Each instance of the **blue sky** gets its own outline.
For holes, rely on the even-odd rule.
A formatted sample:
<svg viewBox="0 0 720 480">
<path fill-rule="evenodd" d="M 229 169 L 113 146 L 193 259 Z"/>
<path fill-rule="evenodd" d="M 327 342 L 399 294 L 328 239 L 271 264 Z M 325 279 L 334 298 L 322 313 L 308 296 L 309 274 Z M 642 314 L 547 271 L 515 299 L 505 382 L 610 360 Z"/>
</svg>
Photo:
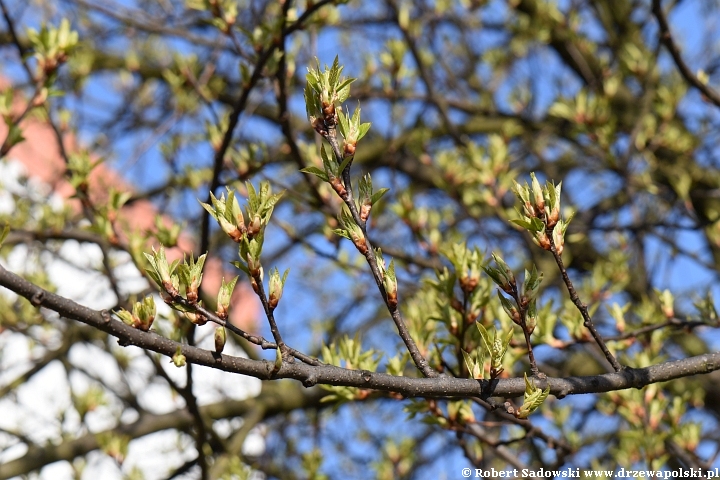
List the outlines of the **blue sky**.
<svg viewBox="0 0 720 480">
<path fill-rule="evenodd" d="M 302 274 L 291 266 L 306 259 L 309 253 L 302 250 L 296 250 L 277 265 L 281 269 L 292 267 L 286 291 L 277 313 L 280 324 L 294 346 L 304 349 L 317 346 L 318 338 L 307 325 L 322 316 L 316 309 L 318 301 L 304 290 Z M 160 154 L 158 146 L 148 131 L 124 135 L 111 145 L 108 163 L 121 169 L 124 175 L 141 191 L 163 184 L 169 171 Z M 99 132 L 97 126 L 107 117 L 107 113 L 120 106 L 122 99 L 112 93 L 118 80 L 109 76 L 101 76 L 89 81 L 84 90 L 89 100 L 79 103 L 69 96 L 65 101 L 68 107 L 80 110 L 85 121 L 79 138 L 89 142 L 96 138 Z M 704 16 L 701 2 L 681 2 L 670 19 L 675 35 L 683 44 L 685 58 L 693 68 L 701 67 L 704 58 L 700 47 L 712 22 Z M 715 272 L 710 272 L 682 255 L 657 270 L 655 281 L 660 288 L 666 287 L 679 291 L 692 292 L 712 283 L 717 299 L 720 295 Z M 330 63 L 337 53 L 347 64 L 346 75 L 358 76 L 357 55 L 351 54 L 348 59 L 342 58 L 345 48 L 337 32 L 332 30 L 318 38 L 317 55 L 322 63 Z M 559 62 L 552 55 L 542 54 L 541 63 L 548 80 L 540 83 L 537 113 L 544 111 L 552 101 L 552 78 L 566 73 L 559 71 Z M 566 190 L 572 202 L 582 207 L 592 203 L 592 197 L 586 205 L 581 194 L 588 183 L 597 183 L 598 179 L 579 174 L 576 178 L 565 179 Z M 253 136 L 271 143 L 279 137 L 278 131 L 269 127 L 265 122 L 242 122 L 240 132 L 254 131 Z M 200 144 L 185 153 L 183 163 L 187 165 L 210 165 L 213 151 L 208 146 Z M 373 122 L 377 131 L 393 131 L 382 119 L 389 117 L 380 105 L 371 103 L 363 106 L 363 110 Z M 329 292 L 342 296 L 344 292 L 351 291 L 357 279 L 335 273 L 331 278 Z M 670 251 L 658 239 L 649 238 L 648 243 L 648 261 L 653 264 L 657 258 L 664 259 L 670 258 Z M 174 211 L 180 215 L 197 215 L 201 210 L 192 196 L 187 196 Z M 521 63 L 514 75 L 518 79 L 536 74 L 538 66 L 536 59 Z M 386 32 L 378 28 L 377 37 L 368 40 L 357 52 L 378 50 Z M 706 107 L 702 105 L 696 92 L 691 92 L 682 107 L 690 111 Z M 703 245 L 699 237 L 687 233 L 684 242 L 690 251 L 700 251 Z M 171 133 L 190 134 L 189 125 L 182 122 L 172 123 Z M 301 97 L 297 96 L 290 102 L 293 109 L 298 115 L 305 115 Z M 351 326 L 360 321 L 369 312 L 363 311 L 353 314 L 347 324 Z M 172 46 L 183 52 L 189 52 L 193 46 L 177 41 Z M 401 418 L 395 418 L 397 431 L 412 427 Z M 498 104 L 506 105 L 505 96 L 509 87 L 498 90 Z M 147 150 L 135 161 L 131 161 L 139 145 L 147 145 Z M 278 210 L 278 218 L 287 221 L 289 209 L 281 206 Z M 448 463 L 463 462 L 462 456 L 456 451 L 449 457 Z M 343 411 L 339 417 L 349 425 L 354 420 L 350 413 Z M 21 77 L 23 71 L 6 67 L 5 72 L 14 77 Z M 317 259 L 316 265 L 319 272 L 330 265 L 327 260 Z M 269 240 L 266 252 L 271 252 L 283 242 Z M 319 248 L 332 251 L 332 245 L 316 238 Z M 393 331 L 388 322 L 375 337 Z M 663 68 L 673 68 L 668 56 L 664 55 Z M 720 340 L 715 335 L 708 338 L 714 346 L 720 346 Z M 119 43 L 114 46 L 120 50 L 127 48 L 130 43 Z M 442 465 L 437 473 L 450 472 L 446 465 Z M 496 2 L 497 15 L 501 16 L 503 8 Z M 492 32 L 481 40 L 493 42 Z M 564 400 L 581 403 L 588 399 Z M 205 194 L 203 189 L 196 193 L 202 198 Z M 304 70 L 305 65 L 298 65 L 298 71 Z M 374 7 L 374 2 L 368 2 L 369 8 Z M 348 105 L 352 106 L 356 103 L 351 99 Z M 306 37 L 305 32 L 297 35 Z"/>
</svg>

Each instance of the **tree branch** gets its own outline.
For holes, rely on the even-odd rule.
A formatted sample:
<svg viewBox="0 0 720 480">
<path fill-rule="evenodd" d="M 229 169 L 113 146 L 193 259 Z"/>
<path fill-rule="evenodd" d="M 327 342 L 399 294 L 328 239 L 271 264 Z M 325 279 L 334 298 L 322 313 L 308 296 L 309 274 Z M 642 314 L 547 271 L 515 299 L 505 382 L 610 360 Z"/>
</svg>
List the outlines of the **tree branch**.
<svg viewBox="0 0 720 480">
<path fill-rule="evenodd" d="M 341 198 L 350 211 L 355 222 L 361 229 L 366 246 L 365 251 L 361 252 L 364 256 L 371 270 L 375 282 L 396 326 L 399 334 L 418 369 L 427 377 L 432 378 L 438 375 L 436 371 L 431 368 L 427 360 L 420 351 L 411 335 L 398 307 L 397 301 L 390 303 L 383 281 L 383 275 L 380 270 L 372 243 L 367 232 L 367 220 L 362 220 L 354 199 L 350 174 L 350 170 L 353 160 L 351 160 L 342 172 L 343 183 L 345 187 L 345 194 Z M 336 161 L 340 164 L 344 161 L 344 155 L 339 146 L 337 139 L 337 128 L 333 125 L 327 127 L 327 134 L 323 136 L 328 140 L 333 152 Z"/>
<path fill-rule="evenodd" d="M 139 419 L 132 423 L 117 426 L 106 432 L 96 433 L 89 433 L 78 438 L 64 441 L 58 445 L 48 444 L 42 447 L 30 446 L 24 456 L 0 465 L 0 480 L 27 474 L 54 462 L 64 460 L 68 461 L 100 448 L 97 438 L 102 437 L 104 433 L 127 436 L 133 439 L 164 430 L 172 429 L 180 431 L 188 431 L 193 425 L 196 419 L 184 408 L 165 414 L 154 414 L 142 413 Z M 325 394 L 317 389 L 304 392 L 299 389 L 289 389 L 287 385 L 272 383 L 263 385 L 263 389 L 259 396 L 245 400 L 226 400 L 199 408 L 200 414 L 205 418 L 214 420 L 244 416 L 254 411 L 256 404 L 263 403 L 265 418 L 303 408 L 320 407 L 320 400 Z"/>
<path fill-rule="evenodd" d="M 690 69 L 681 56 L 679 49 L 672 36 L 667 19 L 662 9 L 661 0 L 653 0 L 652 7 L 652 12 L 658 21 L 660 30 L 660 40 L 666 47 L 670 53 L 679 71 L 685 80 L 691 85 L 697 89 L 709 100 L 716 106 L 720 108 L 720 94 L 702 82 Z"/>
<path fill-rule="evenodd" d="M 444 398 L 461 397 L 520 396 L 526 391 L 524 378 L 512 378 L 489 381 L 446 377 L 424 378 L 400 377 L 379 373 L 341 368 L 329 365 L 315 366 L 299 363 L 283 363 L 279 371 L 275 366 L 274 362 L 235 357 L 181 344 L 152 332 L 144 332 L 112 318 L 109 312 L 90 309 L 75 302 L 47 291 L 8 271 L 0 265 L 0 285 L 26 298 L 34 305 L 52 310 L 67 318 L 87 324 L 118 338 L 121 345 L 133 345 L 171 357 L 179 346 L 188 362 L 221 370 L 250 376 L 264 380 L 286 378 L 298 380 L 308 387 L 318 384 L 353 387 L 398 393 L 407 397 L 437 397 Z M 711 353 L 663 363 L 639 369 L 627 368 L 617 372 L 594 376 L 534 379 L 539 388 L 549 387 L 552 394 L 559 398 L 574 394 L 598 393 L 631 388 L 641 388 L 650 384 L 720 370 L 720 353 Z"/>
<path fill-rule="evenodd" d="M 244 110 L 251 91 L 261 78 L 263 69 L 281 43 L 279 38 L 278 42 L 271 45 L 261 54 L 256 63 L 252 74 L 235 104 L 229 118 L 228 127 L 223 137 L 220 147 L 216 151 L 213 162 L 213 174 L 209 190 L 212 194 L 220 185 L 220 177 L 226 153 L 230 145 L 235 128 L 238 123 L 240 116 Z M 282 31 L 283 42 L 285 37 L 302 27 L 304 23 L 312 14 L 325 5 L 331 3 L 331 0 L 323 0 L 311 6 L 291 25 Z M 208 250 L 209 244 L 210 214 L 205 211 L 202 218 L 200 249 L 201 253 Z M 206 203 L 211 203 L 211 198 L 209 193 Z"/>
<path fill-rule="evenodd" d="M 584 326 L 588 329 L 607 360 L 616 372 L 620 372 L 623 368 L 607 347 L 604 340 L 595 327 L 593 322 L 589 314 L 587 307 L 580 299 L 568 275 L 561 256 L 558 252 L 553 240 L 552 231 L 548 236 L 550 243 L 551 252 L 553 255 L 560 271 L 561 275 L 569 293 L 571 300 L 581 314 L 584 321 Z"/>
</svg>

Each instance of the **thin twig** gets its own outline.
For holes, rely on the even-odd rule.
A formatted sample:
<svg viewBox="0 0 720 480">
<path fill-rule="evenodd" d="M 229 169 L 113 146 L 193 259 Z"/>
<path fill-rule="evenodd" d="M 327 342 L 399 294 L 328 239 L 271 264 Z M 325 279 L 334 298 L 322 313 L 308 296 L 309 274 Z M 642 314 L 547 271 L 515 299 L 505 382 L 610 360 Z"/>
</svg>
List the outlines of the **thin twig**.
<svg viewBox="0 0 720 480">
<path fill-rule="evenodd" d="M 520 419 L 504 411 L 501 406 L 494 403 L 491 399 L 485 400 L 478 398 L 473 398 L 472 401 L 498 416 L 504 421 L 512 423 L 521 427 L 525 430 L 527 438 L 539 438 L 550 448 L 556 450 L 559 456 L 572 451 L 572 448 L 563 439 L 559 439 L 551 436 L 535 426 L 529 419 Z"/>
<path fill-rule="evenodd" d="M 2 11 L 3 16 L 8 26 L 8 29 L 14 44 L 18 52 L 22 65 L 31 81 L 35 83 L 35 78 L 25 58 L 26 50 L 19 38 L 14 27 L 14 23 L 6 7 L 4 0 L 0 0 L 0 8 Z"/>
<path fill-rule="evenodd" d="M 469 424 L 463 431 L 466 433 L 475 437 L 492 450 L 500 458 L 517 469 L 523 470 L 527 470 L 528 466 L 521 462 L 517 454 L 506 447 L 491 439 L 480 425 L 476 424 Z"/>
<path fill-rule="evenodd" d="M 179 391 L 185 401 L 187 410 L 191 414 L 195 428 L 194 434 L 196 446 L 198 453 L 198 464 L 200 468 L 200 480 L 208 480 L 209 468 L 206 456 L 204 453 L 207 439 L 207 428 L 198 407 L 197 399 L 193 391 L 194 384 L 193 377 L 193 367 L 192 363 L 188 363 L 185 370 L 186 376 L 186 384 L 184 388 Z M 195 337 L 196 327 L 193 323 L 188 331 L 186 338 L 190 346 L 195 346 Z"/>
<path fill-rule="evenodd" d="M 270 329 L 274 339 L 283 356 L 284 357 L 290 353 L 289 349 L 282 339 L 280 332 L 274 317 L 274 309 L 270 305 L 266 294 L 264 288 L 262 276 L 258 274 L 257 276 L 253 277 L 254 282 L 253 286 L 256 293 L 260 300 L 269 323 Z"/>
<path fill-rule="evenodd" d="M 229 330 L 247 341 L 260 347 L 265 350 L 275 350 L 279 347 L 277 343 L 270 342 L 261 336 L 250 334 L 237 327 L 229 321 L 225 320 L 198 304 L 192 303 L 180 295 L 178 295 L 172 298 L 173 301 L 187 308 L 192 309 L 210 321 Z M 286 345 L 287 353 L 307 364 L 316 366 L 324 364 L 316 359 L 306 355 Z"/>
<path fill-rule="evenodd" d="M 660 30 L 660 39 L 670 53 L 678 69 L 685 80 L 691 85 L 697 89 L 709 100 L 716 106 L 720 108 L 720 94 L 700 80 L 690 69 L 681 56 L 679 48 L 673 39 L 667 19 L 662 9 L 661 0 L 653 0 L 652 7 L 652 11 L 658 21 Z"/>
<path fill-rule="evenodd" d="M 278 62 L 277 77 L 278 90 L 276 96 L 279 110 L 278 115 L 278 119 L 283 135 L 286 139 L 290 152 L 290 156 L 301 170 L 307 166 L 304 161 L 299 147 L 294 137 L 291 122 L 291 114 L 288 108 L 288 101 L 286 49 L 286 44 L 287 36 L 283 35 L 279 48 L 282 55 Z M 311 193 L 315 199 L 318 206 L 322 206 L 324 201 L 319 191 L 319 185 L 317 177 L 311 174 L 304 174 L 303 176 L 309 187 Z M 290 4 L 289 0 L 285 3 Z"/>
<path fill-rule="evenodd" d="M 571 300 L 581 314 L 584 321 L 584 326 L 588 329 L 608 361 L 616 372 L 620 372 L 623 368 L 606 346 L 605 341 L 595 327 L 590 316 L 586 306 L 580 299 L 568 275 L 561 256 L 557 251 L 553 238 L 552 232 L 549 232 L 548 237 L 550 240 L 551 251 L 559 268 L 561 275 L 569 293 Z"/>
<path fill-rule="evenodd" d="M 533 376 L 538 377 L 542 375 L 537 366 L 532 347 L 530 336 L 531 332 L 528 331 L 527 324 L 527 316 L 528 306 L 521 301 L 521 298 L 516 284 L 511 285 L 512 291 L 511 295 L 515 301 L 519 309 L 520 319 L 520 326 L 523 332 L 525 341 L 527 347 L 531 370 Z"/>
<path fill-rule="evenodd" d="M 694 320 L 682 319 L 677 317 L 673 317 L 664 322 L 635 329 L 611 336 L 603 337 L 605 341 L 620 341 L 634 338 L 665 328 L 670 327 L 674 330 L 683 329 L 687 331 L 691 331 L 696 328 L 701 327 L 718 327 L 717 321 L 710 323 L 699 320 Z M 560 349 L 565 349 L 574 345 L 595 341 L 588 338 L 579 338 L 577 339 L 562 341 L 558 341 L 552 344 L 553 348 Z"/>
<path fill-rule="evenodd" d="M 272 57 L 280 42 L 274 43 L 264 50 L 257 60 L 251 76 L 234 105 L 228 120 L 228 127 L 224 135 L 220 146 L 217 150 L 214 157 L 212 178 L 206 203 L 211 203 L 211 196 L 220 185 L 220 176 L 222 172 L 225 156 L 231 142 L 234 131 L 239 121 L 240 116 L 245 109 L 250 93 L 261 78 L 263 69 L 266 64 Z M 320 8 L 333 2 L 333 0 L 322 0 L 311 6 L 292 24 L 282 31 L 283 38 L 301 28 L 307 19 Z M 209 243 L 210 215 L 205 211 L 202 218 L 200 246 L 200 252 L 208 251 Z"/>
<path fill-rule="evenodd" d="M 80 0 L 74 0 L 78 5 L 93 11 L 98 12 L 118 22 L 132 27 L 147 32 L 181 38 L 193 45 L 199 45 L 211 47 L 215 45 L 215 40 L 191 33 L 194 27 L 198 29 L 206 27 L 199 22 L 187 23 L 184 25 L 169 25 L 167 18 L 151 17 L 144 11 L 125 9 L 116 3 L 108 5 L 103 2 Z"/>
<path fill-rule="evenodd" d="M 26 49 L 22 44 L 16 32 L 14 22 L 11 17 L 3 0 L 0 0 L 0 9 L 9 31 L 13 43 L 20 58 L 21 63 L 30 80 L 34 85 L 34 91 L 31 97 L 23 111 L 12 119 L 12 124 L 15 125 L 19 124 L 22 120 L 31 110 L 37 106 L 36 102 L 41 93 L 43 86 L 42 78 L 36 78 L 31 69 L 25 57 L 26 53 Z M 0 158 L 4 157 L 12 148 L 9 143 L 12 125 L 9 124 L 8 132 L 0 147 Z"/>
<path fill-rule="evenodd" d="M 363 253 L 369 265 L 377 286 L 395 324 L 400 336 L 409 352 L 415 364 L 425 377 L 433 378 L 439 374 L 431 368 L 428 362 L 419 350 L 408 329 L 396 303 L 390 303 L 383 281 L 383 276 L 379 268 L 373 247 L 369 238 L 366 227 L 366 221 L 361 218 L 354 200 L 352 186 L 350 178 L 350 161 L 342 173 L 346 193 L 342 199 L 350 211 L 354 220 L 361 230 L 367 247 Z M 335 125 L 328 125 L 326 138 L 330 144 L 336 161 L 341 164 L 344 159 L 337 140 L 337 130 Z"/>
<path fill-rule="evenodd" d="M 445 127 L 448 133 L 459 146 L 466 146 L 467 142 L 462 138 L 457 129 L 450 119 L 446 102 L 435 93 L 434 83 L 427 71 L 420 52 L 417 47 L 415 40 L 407 29 L 402 26 L 397 18 L 399 14 L 397 6 L 393 1 L 388 1 L 387 4 L 393 11 L 395 15 L 397 25 L 400 30 L 414 60 L 417 67 L 419 76 L 422 80 L 426 90 L 429 103 L 436 108 Z"/>
</svg>

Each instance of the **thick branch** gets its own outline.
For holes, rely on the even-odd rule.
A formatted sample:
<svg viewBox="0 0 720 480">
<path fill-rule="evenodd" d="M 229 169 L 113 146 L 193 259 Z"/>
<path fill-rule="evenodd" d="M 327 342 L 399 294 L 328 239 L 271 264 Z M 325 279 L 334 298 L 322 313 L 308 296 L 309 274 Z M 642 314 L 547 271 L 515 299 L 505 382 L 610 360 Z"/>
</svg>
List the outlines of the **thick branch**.
<svg viewBox="0 0 720 480">
<path fill-rule="evenodd" d="M 255 410 L 257 404 L 263 404 L 265 419 L 278 414 L 290 412 L 299 409 L 319 406 L 324 393 L 318 390 L 312 390 L 305 393 L 301 390 L 288 388 L 288 385 L 272 383 L 263 385 L 263 389 L 259 396 L 244 400 L 227 400 L 206 406 L 200 407 L 200 415 L 213 420 L 243 416 Z M 63 442 L 58 445 L 49 444 L 42 447 L 31 446 L 22 457 L 0 465 L 0 480 L 26 474 L 39 469 L 53 462 L 64 460 L 68 461 L 100 448 L 97 438 L 102 437 L 103 433 L 89 433 L 81 437 Z M 133 423 L 118 426 L 107 432 L 116 435 L 124 435 L 133 439 L 164 430 L 173 429 L 186 432 L 192 428 L 194 420 L 185 408 L 176 411 L 159 415 L 144 413 Z"/>
<path fill-rule="evenodd" d="M 525 390 L 524 378 L 514 378 L 489 381 L 446 377 L 424 378 L 398 377 L 386 374 L 346 369 L 329 365 L 315 366 L 299 363 L 284 363 L 278 371 L 273 362 L 219 354 L 195 347 L 183 345 L 152 332 L 143 332 L 112 318 L 107 311 L 101 312 L 83 306 L 73 301 L 46 291 L 0 266 L 0 285 L 30 300 L 35 306 L 50 309 L 65 317 L 87 324 L 118 338 L 121 345 L 133 345 L 171 357 L 179 346 L 188 362 L 221 370 L 250 376 L 266 380 L 284 378 L 299 380 L 307 387 L 319 384 L 354 387 L 389 392 L 395 392 L 407 397 L 458 397 L 521 396 Z M 650 384 L 720 370 L 720 353 L 712 353 L 663 363 L 639 369 L 627 368 L 617 372 L 594 376 L 536 379 L 535 383 L 541 388 L 549 387 L 552 394 L 559 398 L 572 394 L 597 393 L 632 388 L 641 388 Z"/>
</svg>

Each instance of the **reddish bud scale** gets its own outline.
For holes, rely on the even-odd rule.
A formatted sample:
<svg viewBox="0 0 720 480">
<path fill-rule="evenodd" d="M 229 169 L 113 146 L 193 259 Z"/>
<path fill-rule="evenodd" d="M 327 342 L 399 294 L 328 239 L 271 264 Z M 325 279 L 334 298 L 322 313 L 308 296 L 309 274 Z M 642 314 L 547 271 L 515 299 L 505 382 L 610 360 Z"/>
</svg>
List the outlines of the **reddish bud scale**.
<svg viewBox="0 0 720 480">
<path fill-rule="evenodd" d="M 223 320 L 227 319 L 228 315 L 228 310 L 226 306 L 222 305 L 218 305 L 216 312 L 217 316 Z"/>
<path fill-rule="evenodd" d="M 360 389 L 356 395 L 356 399 L 360 400 L 364 400 L 368 398 L 371 394 L 372 393 L 370 390 L 364 389 Z"/>
<path fill-rule="evenodd" d="M 525 209 L 529 217 L 535 217 L 537 216 L 536 213 L 534 206 L 529 202 L 525 202 Z"/>
<path fill-rule="evenodd" d="M 328 129 L 334 128 L 337 124 L 338 123 L 338 119 L 337 115 L 333 113 L 332 115 L 325 115 L 324 118 L 324 122 Z"/>
<path fill-rule="evenodd" d="M 253 220 L 247 227 L 247 234 L 249 238 L 253 238 L 260 232 L 262 225 L 260 218 L 257 215 Z"/>
<path fill-rule="evenodd" d="M 274 310 L 277 306 L 279 302 L 279 300 L 275 295 L 271 294 L 269 297 L 268 302 L 269 308 Z"/>
<path fill-rule="evenodd" d="M 322 102 L 322 112 L 326 119 L 335 115 L 335 106 L 331 103 Z"/>
<path fill-rule="evenodd" d="M 461 288 L 465 293 L 470 293 L 475 290 L 478 284 L 478 279 L 470 277 L 461 277 L 459 281 Z"/>
<path fill-rule="evenodd" d="M 530 299 L 528 297 L 523 295 L 520 300 L 520 305 L 522 308 L 526 308 L 529 304 L 530 303 Z"/>
<path fill-rule="evenodd" d="M 356 149 L 356 144 L 354 143 L 345 143 L 344 148 L 344 153 L 345 157 L 350 156 L 354 156 Z"/>
<path fill-rule="evenodd" d="M 193 283 L 188 288 L 186 295 L 188 302 L 192 303 L 196 303 L 198 299 L 198 291 L 197 287 L 198 286 Z"/>
<path fill-rule="evenodd" d="M 254 292 L 259 295 L 259 288 L 258 283 L 254 276 L 253 275 L 250 279 L 251 287 L 252 287 Z"/>
<path fill-rule="evenodd" d="M 397 292 L 388 292 L 388 305 L 393 309 L 397 307 L 398 303 Z"/>
<path fill-rule="evenodd" d="M 354 237 L 353 242 L 358 250 L 362 255 L 366 254 L 369 250 L 367 246 L 366 241 L 364 238 L 355 238 Z"/>
<path fill-rule="evenodd" d="M 132 322 L 131 326 L 134 328 L 138 329 L 142 329 L 142 324 L 140 320 L 137 316 L 133 315 L 132 318 Z"/>
<path fill-rule="evenodd" d="M 551 243 L 549 238 L 544 232 L 539 234 L 537 238 L 539 246 L 545 250 L 551 250 Z"/>
<path fill-rule="evenodd" d="M 54 73 L 58 66 L 58 60 L 60 59 L 52 58 L 48 58 L 47 61 L 43 67 L 43 70 L 47 77 Z"/>
<path fill-rule="evenodd" d="M 239 229 L 235 229 L 235 230 L 228 233 L 229 237 L 235 242 L 237 243 L 241 243 L 244 236 L 243 232 Z"/>
<path fill-rule="evenodd" d="M 171 298 L 171 299 L 179 295 L 179 293 L 177 290 L 170 281 L 164 281 L 163 284 L 163 288 Z"/>
<path fill-rule="evenodd" d="M 261 273 L 261 266 L 259 261 L 252 259 L 248 254 L 248 269 L 251 276 L 258 282 L 262 282 Z"/>
<path fill-rule="evenodd" d="M 363 204 L 360 209 L 360 216 L 361 220 L 365 222 L 369 217 L 372 206 L 368 204 Z"/>
<path fill-rule="evenodd" d="M 343 198 L 347 195 L 347 191 L 346 189 L 339 178 L 335 177 L 330 179 L 330 184 L 331 186 L 341 198 Z"/>
<path fill-rule="evenodd" d="M 316 118 L 312 121 L 312 125 L 315 131 L 319 133 L 324 136 L 327 132 L 327 130 L 324 121 L 320 118 Z"/>
<path fill-rule="evenodd" d="M 560 214 L 559 213 L 559 209 L 556 208 L 551 211 L 546 223 L 548 228 L 551 229 L 556 225 L 559 219 Z"/>
<path fill-rule="evenodd" d="M 147 323 L 143 323 L 138 320 L 137 324 L 134 325 L 134 327 L 140 330 L 147 332 L 151 327 L 154 321 L 154 317 L 152 317 L 148 319 Z"/>
<path fill-rule="evenodd" d="M 200 326 L 205 325 L 207 322 L 207 318 L 206 318 L 202 315 L 198 313 L 188 312 L 186 312 L 185 315 L 188 320 L 194 324 Z"/>
<path fill-rule="evenodd" d="M 215 346 L 215 350 L 218 354 L 223 352 L 226 341 L 226 333 L 223 326 L 216 328 L 214 340 Z"/>
</svg>

